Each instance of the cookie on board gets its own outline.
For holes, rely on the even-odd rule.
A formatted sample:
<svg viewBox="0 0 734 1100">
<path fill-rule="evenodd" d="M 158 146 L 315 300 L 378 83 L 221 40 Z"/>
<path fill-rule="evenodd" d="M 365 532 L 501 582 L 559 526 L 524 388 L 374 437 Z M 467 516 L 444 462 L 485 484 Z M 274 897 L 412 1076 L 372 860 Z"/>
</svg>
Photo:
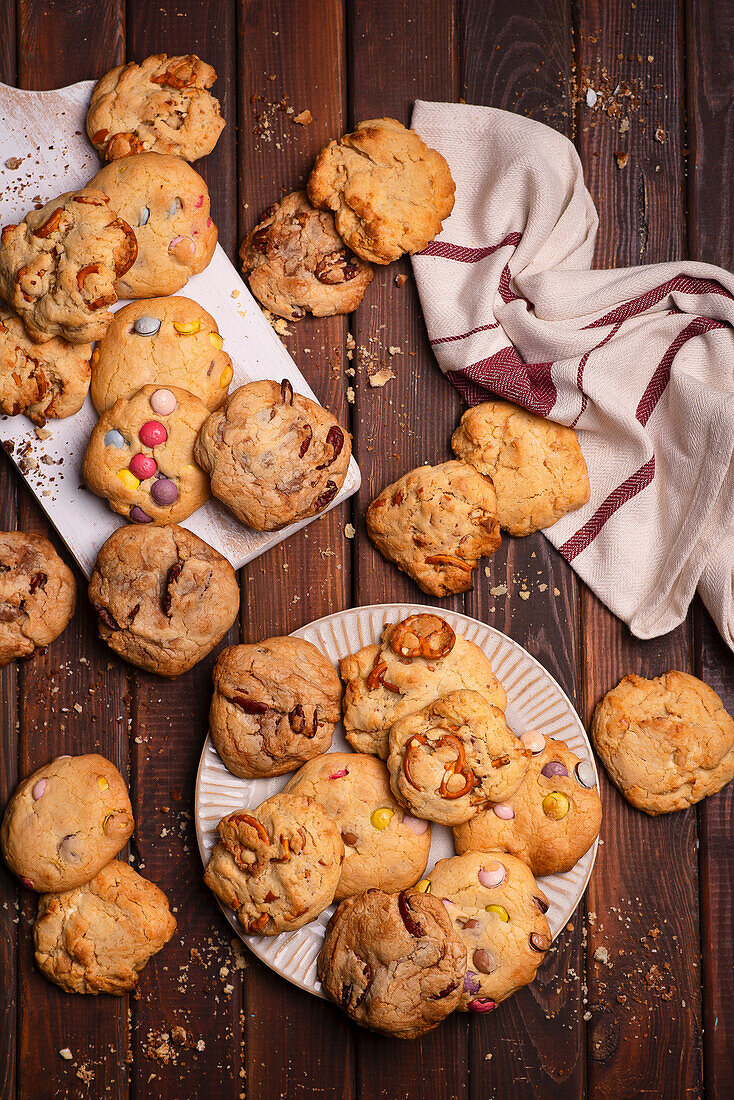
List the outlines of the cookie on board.
<svg viewBox="0 0 734 1100">
<path fill-rule="evenodd" d="M 73 615 L 76 601 L 76 583 L 72 573 L 45 537 L 18 531 L 0 532 L 0 668 L 16 659 L 27 659 L 33 656 L 37 649 L 47 646 L 61 634 Z"/>
</svg>

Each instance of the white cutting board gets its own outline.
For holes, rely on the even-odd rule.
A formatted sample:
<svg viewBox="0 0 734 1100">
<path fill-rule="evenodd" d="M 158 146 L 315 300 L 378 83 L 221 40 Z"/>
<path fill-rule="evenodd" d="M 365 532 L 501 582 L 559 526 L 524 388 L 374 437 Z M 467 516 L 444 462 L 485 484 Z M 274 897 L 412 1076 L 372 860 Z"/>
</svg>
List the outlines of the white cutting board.
<svg viewBox="0 0 734 1100">
<path fill-rule="evenodd" d="M 66 88 L 43 92 L 23 91 L 0 84 L 0 226 L 17 222 L 37 203 L 44 203 L 58 194 L 83 187 L 100 168 L 98 155 L 86 138 L 85 118 L 93 81 L 85 81 Z M 33 425 L 25 416 L 0 417 L 0 438 L 23 477 L 85 574 L 90 577 L 98 549 L 123 520 L 104 501 L 82 487 L 82 459 L 97 416 L 89 397 L 79 413 L 64 420 L 48 420 L 46 427 L 51 437 L 39 441 Z M 218 246 L 208 269 L 188 282 L 180 293 L 200 303 L 216 320 L 235 370 L 230 391 L 251 380 L 288 378 L 296 392 L 317 399 L 222 248 Z M 239 568 L 314 520 L 310 519 L 275 532 L 257 533 L 240 524 L 219 502 L 212 499 L 182 524 L 205 540 Z M 358 491 L 361 479 L 358 465 L 352 457 L 344 486 L 330 507 L 334 507 Z M 19 167 L 12 169 L 5 165 L 10 158 L 23 158 Z"/>
</svg>

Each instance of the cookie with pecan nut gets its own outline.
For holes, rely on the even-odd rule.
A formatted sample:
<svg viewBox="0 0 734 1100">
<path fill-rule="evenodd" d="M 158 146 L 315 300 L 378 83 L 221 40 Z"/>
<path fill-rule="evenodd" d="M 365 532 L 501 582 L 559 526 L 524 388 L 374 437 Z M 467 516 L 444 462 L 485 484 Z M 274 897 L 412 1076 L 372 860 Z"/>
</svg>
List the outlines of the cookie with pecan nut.
<svg viewBox="0 0 734 1100">
<path fill-rule="evenodd" d="M 62 633 L 74 613 L 76 598 L 76 584 L 72 573 L 58 555 L 50 542 L 42 536 L 16 531 L 0 532 L 0 668 L 17 658 L 26 659 L 32 656 L 38 648 L 47 646 Z"/>
<path fill-rule="evenodd" d="M 300 928 L 320 914 L 333 900 L 344 854 L 344 847 L 337 827 L 314 799 L 302 795 L 281 793 L 272 797 L 253 810 L 236 811 L 222 819 L 217 828 L 219 839 L 205 872 L 205 882 L 223 904 L 235 911 L 238 920 L 248 934 L 274 935 Z"/>
<path fill-rule="evenodd" d="M 206 656 L 221 639 L 235 620 L 239 609 L 239 590 L 235 573 L 228 561 L 200 538 L 184 528 L 171 525 L 158 527 L 121 526 L 111 535 L 99 551 L 89 585 L 89 599 L 97 614 L 100 637 L 117 653 L 132 664 L 159 675 L 174 678 L 185 672 Z"/>
<path fill-rule="evenodd" d="M 461 461 L 449 461 L 436 466 L 421 466 L 409 472 L 384 489 L 366 510 L 367 533 L 381 554 L 409 575 L 427 595 L 441 596 L 471 590 L 474 570 L 480 558 L 495 553 L 501 542 L 494 487 L 490 479 L 482 476 L 473 466 Z"/>
<path fill-rule="evenodd" d="M 210 709 L 210 731 L 214 745 L 226 766 L 233 774 L 245 778 L 281 775 L 328 750 L 331 744 L 335 724 L 340 718 L 341 684 L 336 670 L 328 659 L 309 641 L 292 637 L 273 637 L 256 644 L 232 646 L 222 651 L 213 670 L 214 693 Z"/>
<path fill-rule="evenodd" d="M 412 891 L 393 893 L 372 889 L 361 895 L 343 900 L 330 920 L 318 962 L 318 973 L 325 990 L 352 1020 L 364 1027 L 397 1038 L 414 1039 L 435 1028 L 460 1002 L 467 964 L 466 949 L 458 932 L 454 929 L 442 903 L 428 894 Z"/>
<path fill-rule="evenodd" d="M 333 215 L 328 211 L 314 209 L 304 191 L 291 194 L 266 210 L 261 220 L 243 241 L 240 250 L 243 273 L 248 275 L 251 291 L 261 303 L 278 316 L 295 322 L 309 312 L 318 317 L 349 313 L 358 307 L 374 274 L 372 267 L 348 251 L 335 229 Z"/>
<path fill-rule="evenodd" d="M 210 475 L 212 493 L 244 523 L 256 530 L 273 530 L 317 514 L 332 502 L 344 483 L 351 455 L 351 438 L 326 409 L 294 391 L 289 381 L 285 378 L 280 384 L 270 380 L 249 383 L 233 392 L 221 408 L 209 416 L 200 431 L 194 450 L 196 462 Z"/>
<path fill-rule="evenodd" d="M 38 210 L 30 211 L 20 223 L 4 227 L 0 240 L 0 294 L 20 316 L 31 339 L 41 343 L 59 335 L 75 345 L 101 339 L 113 317 L 108 307 L 118 300 L 117 283 L 134 264 L 138 251 L 135 233 L 106 192 L 91 184 L 82 190 L 63 194 Z"/>
<path fill-rule="evenodd" d="M 19 316 L 0 304 L 0 413 L 11 416 L 24 413 L 35 423 L 42 426 L 49 418 L 64 418 L 79 411 L 85 400 L 90 384 L 90 359 L 92 355 L 91 344 L 73 345 L 58 336 L 39 344 L 30 340 Z"/>
<path fill-rule="evenodd" d="M 194 54 L 169 57 L 164 53 L 148 57 L 139 64 L 132 62 L 116 67 L 102 77 L 94 87 L 86 120 L 87 134 L 104 160 L 110 161 L 147 151 L 170 154 L 192 161 L 209 154 L 214 148 L 225 125 L 220 113 L 219 101 L 208 91 L 217 79 L 216 71 Z"/>
</svg>

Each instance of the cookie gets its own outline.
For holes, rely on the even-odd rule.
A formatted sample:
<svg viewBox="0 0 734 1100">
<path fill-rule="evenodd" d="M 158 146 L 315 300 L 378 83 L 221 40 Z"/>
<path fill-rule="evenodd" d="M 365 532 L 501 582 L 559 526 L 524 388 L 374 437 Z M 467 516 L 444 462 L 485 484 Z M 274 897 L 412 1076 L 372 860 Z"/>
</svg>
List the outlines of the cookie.
<svg viewBox="0 0 734 1100">
<path fill-rule="evenodd" d="M 165 895 L 156 885 L 142 877 L 126 863 L 114 860 L 103 867 L 88 883 L 67 892 L 44 894 L 39 900 L 38 913 L 34 928 L 35 963 L 44 976 L 69 993 L 122 995 L 137 988 L 140 972 L 151 958 L 172 938 L 177 926 Z"/>
<path fill-rule="evenodd" d="M 38 210 L 33 210 L 18 224 L 5 226 L 0 237 L 0 294 L 21 318 L 31 340 L 41 343 L 59 335 L 75 345 L 101 339 L 113 317 L 108 307 L 118 300 L 118 281 L 133 266 L 138 252 L 136 234 L 106 193 L 91 184 L 82 190 L 63 194 Z"/>
<path fill-rule="evenodd" d="M 73 615 L 76 601 L 76 584 L 72 573 L 58 555 L 49 541 L 42 536 L 16 531 L 0 532 L 0 668 L 18 658 L 26 659 L 34 655 L 37 648 L 48 646 L 62 633 Z"/>
<path fill-rule="evenodd" d="M 217 229 L 210 216 L 210 199 L 206 183 L 195 170 L 180 158 L 153 152 L 146 152 L 105 165 L 94 178 L 91 185 L 102 188 L 109 196 L 111 204 L 134 228 L 138 244 L 138 254 L 135 263 L 117 280 L 116 289 L 121 298 L 141 298 L 171 295 L 184 286 L 189 277 L 204 270 L 212 258 L 217 242 Z"/>
<path fill-rule="evenodd" d="M 394 723 L 389 732 L 389 754 L 387 762 L 392 790 L 396 798 L 416 816 L 447 825 L 457 825 L 468 820 L 489 802 L 502 801 L 516 791 L 528 769 L 530 753 L 507 726 L 503 712 L 490 704 L 476 691 L 457 691 L 435 701 L 425 708 Z"/>
<path fill-rule="evenodd" d="M 136 523 L 167 524 L 185 519 L 204 504 L 210 495 L 208 479 L 194 459 L 194 443 L 199 430 L 210 412 L 200 399 L 182 388 L 146 385 L 128 398 L 121 398 L 101 416 L 92 432 L 83 463 L 83 474 L 87 487 L 98 496 L 107 499 L 113 511 Z"/>
<path fill-rule="evenodd" d="M 426 594 L 440 597 L 471 590 L 474 572 L 480 558 L 495 553 L 500 544 L 500 530 L 497 516 L 495 492 L 491 480 L 482 476 L 472 465 L 459 461 L 450 461 L 434 466 L 421 466 L 407 473 L 383 490 L 366 511 L 367 533 L 381 554 L 410 576 Z"/>
<path fill-rule="evenodd" d="M 320 914 L 332 902 L 345 850 L 337 827 L 314 799 L 280 793 L 267 800 L 254 810 L 237 811 L 222 819 L 217 828 L 219 839 L 205 873 L 205 882 L 224 905 L 235 911 L 238 920 L 248 934 L 275 935 L 300 928 Z"/>
<path fill-rule="evenodd" d="M 485 1013 L 532 981 L 552 941 L 550 929 L 546 916 L 549 904 L 528 867 L 520 860 L 508 854 L 467 852 L 463 855 L 441 860 L 431 873 L 428 887 L 433 897 L 442 900 L 452 925 L 461 937 L 467 954 L 468 964 L 459 1010 Z"/>
<path fill-rule="evenodd" d="M 337 672 L 329 660 L 311 642 L 291 637 L 273 637 L 256 644 L 232 646 L 222 651 L 213 670 L 214 693 L 210 710 L 210 733 L 215 747 L 230 773 L 245 778 L 281 775 L 328 750 L 331 744 L 335 723 L 340 719 L 341 685 Z"/>
<path fill-rule="evenodd" d="M 279 384 L 273 381 L 252 382 L 235 390 L 220 409 L 211 414 L 199 433 L 194 452 L 197 462 L 211 477 L 211 492 L 245 524 L 258 531 L 274 530 L 317 514 L 331 503 L 343 485 L 348 470 L 351 453 L 351 437 L 328 411 L 308 398 L 294 392 L 289 380 L 285 379 Z"/>
<path fill-rule="evenodd" d="M 20 317 L 0 304 L 0 413 L 11 417 L 24 413 L 37 425 L 43 426 L 47 419 L 56 418 L 61 419 L 78 412 L 84 403 L 90 382 L 91 344 L 74 345 L 57 336 L 40 344 L 30 341 Z"/>
<path fill-rule="evenodd" d="M 99 636 L 117 653 L 130 663 L 161 676 L 174 678 L 189 670 L 212 650 L 236 620 L 239 609 L 239 590 L 235 573 L 228 561 L 199 537 L 181 527 L 169 525 L 161 527 L 119 527 L 108 539 L 99 551 L 89 585 L 89 598 L 98 616 Z"/>
<path fill-rule="evenodd" d="M 294 322 L 309 312 L 318 317 L 349 313 L 358 307 L 374 274 L 371 266 L 349 252 L 336 231 L 333 216 L 328 210 L 315 210 L 304 191 L 291 194 L 267 209 L 260 221 L 242 242 L 240 253 L 243 273 L 249 276 L 250 289 L 261 304 L 278 316 Z"/>
<path fill-rule="evenodd" d="M 219 407 L 226 398 L 233 371 L 230 357 L 223 349 L 223 341 L 214 318 L 197 303 L 183 296 L 138 300 L 117 311 L 104 339 L 97 345 L 92 356 L 91 398 L 99 415 L 111 408 L 120 399 L 129 398 L 146 384 L 184 389 L 198 397 L 210 411 Z"/>
<path fill-rule="evenodd" d="M 89 882 L 122 848 L 132 834 L 134 825 L 130 801 L 124 780 L 112 763 L 99 754 L 60 756 L 36 771 L 20 783 L 7 806 L 0 830 L 0 843 L 6 863 L 27 887 L 44 893 L 70 890 Z"/>
<path fill-rule="evenodd" d="M 656 678 L 648 679 L 629 674 L 596 705 L 590 732 L 595 748 L 613 782 L 632 805 L 652 815 L 684 809 L 721 790 L 734 776 L 734 722 L 717 694 L 699 679 L 683 672 L 671 670 Z"/>
<path fill-rule="evenodd" d="M 109 161 L 148 151 L 174 155 L 188 161 L 193 161 L 212 152 L 225 125 L 218 100 L 208 91 L 218 77 L 215 70 L 193 54 L 169 57 L 165 53 L 148 57 L 139 64 L 132 62 L 114 68 L 98 81 L 93 90 L 86 120 L 87 134 L 102 158 Z"/>
<path fill-rule="evenodd" d="M 382 265 L 397 259 L 403 254 L 420 252 L 442 229 L 441 223 L 453 210 L 455 187 L 447 163 L 437 151 L 427 146 L 415 131 L 406 128 L 395 119 L 384 118 L 360 122 L 354 132 L 345 135 L 338 141 L 331 141 L 318 155 L 308 182 L 308 196 L 315 207 L 334 211 L 337 231 L 349 248 L 365 260 Z"/>
<path fill-rule="evenodd" d="M 466 971 L 466 950 L 458 933 L 454 930 L 443 905 L 431 896 L 414 891 L 390 893 L 375 889 L 341 902 L 329 922 L 323 946 L 318 959 L 318 974 L 325 990 L 353 1021 L 366 1028 L 397 1038 L 414 1039 L 435 1028 L 458 1004 Z"/>
<path fill-rule="evenodd" d="M 356 895 L 372 887 L 392 892 L 414 886 L 425 870 L 431 843 L 429 823 L 406 814 L 391 793 L 388 773 L 384 763 L 375 757 L 353 753 L 333 752 L 309 761 L 288 782 L 284 791 L 312 797 L 321 804 L 338 827 L 345 847 L 345 856 L 335 894 L 337 900 Z"/>
<path fill-rule="evenodd" d="M 445 620 L 433 614 L 423 613 L 409 616 L 397 624 L 385 625 L 379 645 L 370 645 L 340 660 L 340 671 L 346 686 L 344 698 L 344 726 L 347 739 L 359 753 L 374 753 L 384 759 L 388 757 L 388 732 L 394 723 L 440 698 L 460 689 L 478 691 L 490 704 L 504 710 L 506 706 L 506 693 L 493 673 L 490 660 L 478 646 L 455 633 Z"/>
<path fill-rule="evenodd" d="M 587 503 L 590 493 L 587 467 L 574 430 L 544 418 L 506 401 L 492 400 L 466 410 L 452 438 L 452 447 L 457 457 L 472 463 L 482 474 L 492 479 L 497 497 L 497 510 L 500 526 L 511 534 L 521 536 L 549 527 L 569 511 L 574 511 Z"/>
<path fill-rule="evenodd" d="M 537 731 L 528 731 L 520 738 L 532 755 L 528 770 L 518 789 L 503 801 L 488 807 L 454 829 L 454 841 L 457 853 L 504 851 L 523 860 L 535 875 L 542 876 L 570 871 L 591 846 L 599 833 L 602 811 L 593 768 L 588 762 L 580 760 L 563 741 L 547 738 Z"/>
</svg>

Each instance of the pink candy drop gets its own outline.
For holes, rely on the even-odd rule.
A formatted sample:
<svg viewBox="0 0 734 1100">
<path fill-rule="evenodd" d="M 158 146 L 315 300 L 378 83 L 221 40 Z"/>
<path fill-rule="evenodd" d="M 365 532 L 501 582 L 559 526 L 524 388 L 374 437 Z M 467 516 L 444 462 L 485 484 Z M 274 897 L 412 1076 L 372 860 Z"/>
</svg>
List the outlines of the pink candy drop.
<svg viewBox="0 0 734 1100">
<path fill-rule="evenodd" d="M 470 1001 L 467 1006 L 470 1011 L 484 1013 L 489 1012 L 496 1008 L 496 1002 L 488 999 L 475 999 L 477 1000 Z"/>
<path fill-rule="evenodd" d="M 332 780 L 345 777 L 348 773 L 348 769 L 344 768 L 330 775 L 328 779 Z"/>
<path fill-rule="evenodd" d="M 428 822 L 414 817 L 406 813 L 403 818 L 403 824 L 410 828 L 415 834 L 419 836 L 424 834 L 428 827 Z"/>
<path fill-rule="evenodd" d="M 151 448 L 165 443 L 168 437 L 166 429 L 159 421 L 152 420 L 143 424 L 139 432 L 139 439 L 143 445 Z"/>
<path fill-rule="evenodd" d="M 545 737 L 538 731 L 533 730 L 522 733 L 521 740 L 526 749 L 530 750 L 535 756 L 545 749 Z"/>
<path fill-rule="evenodd" d="M 141 453 L 137 453 L 130 460 L 129 468 L 132 474 L 141 481 L 143 481 L 153 477 L 157 469 L 157 463 L 152 457 Z"/>
<path fill-rule="evenodd" d="M 32 796 L 34 800 L 39 800 L 44 795 L 47 785 L 47 779 L 40 779 L 34 786 L 32 792 Z"/>
<path fill-rule="evenodd" d="M 508 803 L 498 803 L 493 806 L 493 811 L 497 817 L 503 820 L 512 820 L 515 816 L 514 810 L 512 808 Z"/>
<path fill-rule="evenodd" d="M 194 203 L 196 209 L 200 208 L 203 204 L 204 198 L 203 194 L 201 194 L 195 204 Z"/>
<path fill-rule="evenodd" d="M 485 868 L 481 868 L 478 873 L 479 882 L 484 886 L 488 888 L 492 888 L 500 885 L 506 879 L 506 869 L 502 864 L 495 862 Z"/>
</svg>

